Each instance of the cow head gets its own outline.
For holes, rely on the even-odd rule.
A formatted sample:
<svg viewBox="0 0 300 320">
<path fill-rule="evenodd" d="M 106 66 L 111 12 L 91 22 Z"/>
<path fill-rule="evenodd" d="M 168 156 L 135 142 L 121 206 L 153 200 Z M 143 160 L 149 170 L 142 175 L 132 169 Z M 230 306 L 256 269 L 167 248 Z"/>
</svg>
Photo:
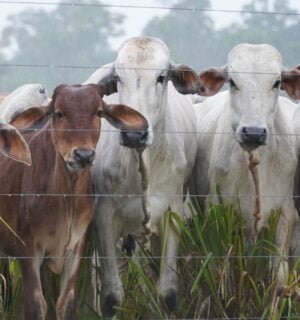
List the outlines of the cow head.
<svg viewBox="0 0 300 320">
<path fill-rule="evenodd" d="M 283 70 L 282 63 L 282 58 L 280 54 L 274 47 L 265 44 L 261 45 L 240 44 L 233 48 L 229 53 L 227 66 L 222 68 L 211 68 L 200 73 L 201 85 L 200 95 L 209 96 L 216 94 L 222 87 L 225 82 L 229 83 L 230 100 L 229 105 L 232 121 L 231 125 L 236 135 L 236 139 L 244 149 L 251 150 L 268 143 L 268 134 L 273 124 L 275 112 L 278 104 L 279 90 L 285 90 L 290 97 L 294 99 L 300 99 L 300 65 L 292 70 Z"/>
<path fill-rule="evenodd" d="M 135 134 L 135 140 L 139 140 L 147 145 L 152 144 L 152 133 L 153 129 L 158 128 L 160 123 L 165 120 L 164 111 L 167 100 L 168 80 L 172 81 L 177 91 L 183 94 L 195 93 L 199 91 L 199 81 L 198 77 L 194 71 L 185 65 L 175 65 L 170 60 L 168 47 L 162 41 L 156 38 L 144 37 L 135 37 L 124 42 L 119 51 L 116 61 L 103 67 L 92 75 L 85 83 L 97 83 L 102 85 L 106 84 L 111 92 L 118 92 L 119 102 L 127 105 L 134 106 L 140 113 L 144 115 L 149 124 L 149 132 Z M 123 140 L 130 140 L 134 135 L 123 134 Z"/>
<path fill-rule="evenodd" d="M 40 84 L 26 84 L 21 86 L 15 90 L 7 96 L 6 96 L 1 105 L 1 113 L 5 121 L 9 123 L 13 117 L 15 113 L 19 113 L 28 109 L 32 107 L 46 107 L 50 103 L 50 99 L 44 86 Z"/>
<path fill-rule="evenodd" d="M 29 165 L 31 165 L 31 157 L 29 148 L 27 144 L 22 136 L 16 128 L 0 120 L 0 150 L 2 154 L 19 162 Z"/>
<path fill-rule="evenodd" d="M 55 150 L 61 155 L 70 171 L 81 169 L 93 164 L 95 156 L 95 149 L 98 141 L 101 125 L 100 117 L 105 117 L 112 125 L 124 131 L 143 131 L 147 130 L 147 123 L 143 116 L 130 108 L 123 105 L 108 105 L 103 102 L 102 97 L 105 93 L 105 88 L 92 84 L 89 85 L 72 85 L 74 86 L 62 85 L 58 86 L 54 91 L 51 103 L 45 108 L 31 108 L 15 116 L 11 123 L 20 128 L 27 128 L 40 121 L 50 118 L 51 137 Z"/>
</svg>

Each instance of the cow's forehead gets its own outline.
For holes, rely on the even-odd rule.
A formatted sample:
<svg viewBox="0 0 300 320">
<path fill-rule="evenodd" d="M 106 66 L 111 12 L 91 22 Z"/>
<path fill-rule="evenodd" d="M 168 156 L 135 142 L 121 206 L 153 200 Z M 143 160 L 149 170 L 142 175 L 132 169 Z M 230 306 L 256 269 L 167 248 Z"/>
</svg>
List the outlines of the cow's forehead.
<svg viewBox="0 0 300 320">
<path fill-rule="evenodd" d="M 116 66 L 119 67 L 143 69 L 154 69 L 167 68 L 169 63 L 169 51 L 166 45 L 160 40 L 156 38 L 146 37 L 135 37 L 137 38 L 132 38 L 124 42 L 121 47 L 116 61 Z"/>
<path fill-rule="evenodd" d="M 278 50 L 270 45 L 264 44 L 259 45 L 245 44 L 241 44 L 234 47 L 230 52 L 228 56 L 228 72 L 264 73 L 268 73 L 272 74 L 281 72 L 282 64 L 282 57 Z"/>
<path fill-rule="evenodd" d="M 63 86 L 57 90 L 57 94 L 55 100 L 55 105 L 62 109 L 67 110 L 69 109 L 75 112 L 85 113 L 89 113 L 93 109 L 101 104 L 101 98 L 99 93 L 95 85 L 84 85 L 86 86 L 78 85 L 71 86 Z"/>
</svg>

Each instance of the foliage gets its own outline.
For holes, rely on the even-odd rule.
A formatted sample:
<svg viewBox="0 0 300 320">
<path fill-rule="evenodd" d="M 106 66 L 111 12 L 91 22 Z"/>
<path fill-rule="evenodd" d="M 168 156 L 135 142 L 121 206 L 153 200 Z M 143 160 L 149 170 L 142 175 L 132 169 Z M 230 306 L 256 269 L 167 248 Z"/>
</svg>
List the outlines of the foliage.
<svg viewBox="0 0 300 320">
<path fill-rule="evenodd" d="M 221 318 L 228 319 L 232 318 L 243 319 L 255 318 L 264 319 L 294 319 L 300 310 L 295 295 L 295 291 L 299 284 L 296 267 L 300 262 L 299 258 L 291 270 L 288 284 L 281 294 L 276 295 L 276 278 L 272 269 L 272 256 L 279 255 L 274 242 L 279 213 L 273 213 L 270 219 L 268 228 L 262 230 L 258 240 L 255 244 L 246 242 L 245 225 L 240 215 L 236 213 L 231 205 L 211 205 L 207 217 L 198 210 L 191 209 L 192 213 L 190 220 L 186 222 L 182 221 L 176 213 L 168 211 L 165 215 L 165 225 L 177 230 L 180 241 L 180 249 L 178 263 L 178 271 L 180 286 L 179 306 L 175 314 L 169 314 L 159 297 L 156 282 L 159 272 L 161 261 L 156 257 L 152 257 L 150 251 L 141 247 L 137 254 L 134 258 L 123 257 L 127 260 L 127 269 L 122 275 L 126 299 L 122 306 L 118 308 L 118 319 L 122 320 L 141 319 L 168 319 L 173 317 L 177 319 L 212 319 Z M 89 283 L 90 265 L 84 260 L 79 281 L 80 313 L 80 319 L 102 319 L 95 309 L 93 312 L 92 306 L 85 298 Z M 15 266 L 10 272 L 12 281 L 15 283 L 13 287 L 17 298 L 20 287 L 20 278 Z M 49 294 L 51 286 L 47 284 L 44 289 L 49 305 L 53 307 L 55 302 Z M 16 299 L 11 299 L 7 310 L 16 310 Z M 93 246 L 89 244 L 87 255 L 91 254 Z M 99 299 L 99 287 L 96 292 Z"/>
<path fill-rule="evenodd" d="M 162 39 L 170 49 L 171 55 L 177 61 L 187 63 L 195 68 L 203 68 L 204 66 L 215 65 L 217 60 L 215 55 L 214 46 L 215 33 L 213 19 L 203 12 L 172 10 L 166 16 L 160 17 L 154 17 L 147 25 L 143 31 L 144 35 L 154 36 Z M 193 0 L 183 0 L 176 6 L 183 8 L 191 8 L 195 7 L 199 8 L 209 9 L 210 5 L 208 0 L 201 0 L 196 2 Z"/>
<path fill-rule="evenodd" d="M 300 23 L 299 16 L 295 15 L 259 14 L 244 13 L 242 16 L 242 22 L 238 24 L 234 24 L 222 30 L 222 34 L 218 32 L 218 42 L 224 49 L 227 52 L 235 45 L 242 42 L 255 43 L 267 43 L 272 45 L 278 49 L 282 54 L 284 63 L 289 67 L 293 67 L 299 64 L 299 51 L 300 49 L 299 36 Z M 257 11 L 266 12 L 284 12 L 288 14 L 296 13 L 297 11 L 293 10 L 288 6 L 288 2 L 284 0 L 276 0 L 272 2 L 268 0 L 254 0 L 242 9 L 249 12 Z"/>
<path fill-rule="evenodd" d="M 9 47 L 15 48 L 13 56 L 5 63 L 14 64 L 45 65 L 90 66 L 95 68 L 112 60 L 115 53 L 111 48 L 109 40 L 123 33 L 120 27 L 123 20 L 123 15 L 112 13 L 103 7 L 58 6 L 54 11 L 36 10 L 25 10 L 19 14 L 10 16 L 8 26 L 3 30 L 0 44 L 3 50 Z M 62 69 L 10 67 L 5 69 L 1 67 L 1 91 L 11 91 L 16 87 L 25 83 L 42 83 L 50 89 L 61 83 L 79 83 L 84 81 L 94 69 L 80 69 L 72 68 Z M 90 1 L 84 0 L 83 3 L 98 4 L 96 0 Z M 63 3 L 71 3 L 74 1 L 68 0 Z"/>
<path fill-rule="evenodd" d="M 217 30 L 211 17 L 207 12 L 199 11 L 171 10 L 166 16 L 160 17 L 154 17 L 143 30 L 143 34 L 148 35 L 155 36 L 162 39 L 166 42 L 170 49 L 172 57 L 175 57 L 176 61 L 186 63 L 199 70 L 212 66 L 221 66 L 226 63 L 228 53 L 233 46 L 239 43 L 245 42 L 250 43 L 268 43 L 276 47 L 282 54 L 286 65 L 292 67 L 299 64 L 299 60 L 300 42 L 298 41 L 299 35 L 300 23 L 299 16 L 295 15 L 265 14 L 269 12 L 282 12 L 290 14 L 297 12 L 289 7 L 288 1 L 282 0 L 251 0 L 253 1 L 243 7 L 242 11 L 252 12 L 259 11 L 264 12 L 264 14 L 242 13 L 239 21 Z M 208 9 L 210 8 L 209 1 L 205 0 L 198 1 L 192 0 L 179 0 L 174 4 L 178 7 Z M 225 15 L 228 13 L 217 13 Z"/>
</svg>

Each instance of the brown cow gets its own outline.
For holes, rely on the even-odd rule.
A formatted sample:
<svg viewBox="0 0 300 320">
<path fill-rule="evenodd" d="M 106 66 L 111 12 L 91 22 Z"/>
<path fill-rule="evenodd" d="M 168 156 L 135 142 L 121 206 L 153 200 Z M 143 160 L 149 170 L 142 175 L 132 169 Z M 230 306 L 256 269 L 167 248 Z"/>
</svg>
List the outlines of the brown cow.
<svg viewBox="0 0 300 320">
<path fill-rule="evenodd" d="M 22 319 L 30 319 L 40 320 L 45 319 L 47 311 L 46 303 L 42 292 L 40 278 L 40 267 L 44 261 L 54 273 L 61 274 L 61 290 L 56 306 L 57 319 L 77 320 L 76 309 L 76 282 L 82 256 L 84 252 L 86 230 L 92 219 L 94 202 L 90 181 L 90 167 L 93 163 L 95 155 L 95 148 L 99 137 L 100 123 L 99 117 L 103 117 L 116 127 L 122 130 L 147 130 L 147 122 L 139 113 L 125 106 L 119 105 L 107 105 L 101 100 L 105 89 L 96 85 L 89 85 L 85 86 L 77 85 L 71 86 L 61 85 L 55 89 L 52 101 L 47 108 L 32 108 L 16 116 L 11 122 L 18 128 L 24 128 L 43 120 L 50 118 L 41 131 L 28 133 L 25 136 L 30 148 L 32 157 L 32 167 L 26 167 L 4 159 L 0 159 L 1 173 L 0 200 L 1 214 L 20 238 L 16 237 L 4 227 L 0 225 L 0 241 L 3 251 L 7 254 L 24 258 L 20 260 L 23 283 L 23 291 L 21 299 Z M 2 195 L 11 193 L 11 197 Z"/>
</svg>

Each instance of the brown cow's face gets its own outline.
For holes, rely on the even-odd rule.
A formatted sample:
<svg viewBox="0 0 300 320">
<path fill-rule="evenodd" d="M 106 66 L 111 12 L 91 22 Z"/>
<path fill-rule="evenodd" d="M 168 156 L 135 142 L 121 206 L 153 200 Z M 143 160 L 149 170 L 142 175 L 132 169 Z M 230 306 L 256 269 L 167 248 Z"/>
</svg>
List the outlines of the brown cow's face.
<svg viewBox="0 0 300 320">
<path fill-rule="evenodd" d="M 95 150 L 99 135 L 101 125 L 100 118 L 103 103 L 99 87 L 93 85 L 83 86 L 77 85 L 69 86 L 63 85 L 56 88 L 54 92 L 51 108 L 52 118 L 52 138 L 55 149 L 61 155 L 65 161 L 69 170 L 73 171 L 93 164 L 95 156 Z"/>
<path fill-rule="evenodd" d="M 51 117 L 51 135 L 53 144 L 56 151 L 62 156 L 70 171 L 81 169 L 93 164 L 95 156 L 95 149 L 99 138 L 101 125 L 100 121 L 100 117 L 105 118 L 110 124 L 124 132 L 132 133 L 135 132 L 146 132 L 148 129 L 148 124 L 145 118 L 138 112 L 127 106 L 119 104 L 113 104 L 107 105 L 102 100 L 102 96 L 107 93 L 104 86 L 100 86 L 93 84 L 87 85 L 72 85 L 74 86 L 61 85 L 55 89 L 51 104 L 44 108 L 34 107 L 19 113 L 15 114 L 11 122 L 17 129 L 27 129 L 39 126 Z"/>
</svg>

